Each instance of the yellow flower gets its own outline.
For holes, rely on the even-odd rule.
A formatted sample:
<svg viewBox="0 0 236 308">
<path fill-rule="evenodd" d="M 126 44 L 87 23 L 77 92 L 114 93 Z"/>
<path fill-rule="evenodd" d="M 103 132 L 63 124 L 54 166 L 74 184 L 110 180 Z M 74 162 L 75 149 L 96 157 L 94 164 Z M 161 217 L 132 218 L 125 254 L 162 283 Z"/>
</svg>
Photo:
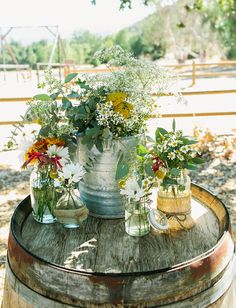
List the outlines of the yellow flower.
<svg viewBox="0 0 236 308">
<path fill-rule="evenodd" d="M 123 92 L 113 92 L 109 94 L 108 93 L 106 101 L 108 102 L 112 102 L 112 103 L 114 107 L 120 104 L 121 103 L 123 103 L 127 97 L 127 94 Z"/>
<path fill-rule="evenodd" d="M 120 180 L 118 183 L 118 185 L 119 189 L 125 188 L 124 187 L 126 183 L 126 181 L 124 180 Z"/>
<path fill-rule="evenodd" d="M 121 114 L 125 119 L 129 118 L 131 114 L 131 112 L 133 108 L 133 107 L 130 103 L 124 102 L 118 105 L 114 106 L 114 111 Z"/>
<path fill-rule="evenodd" d="M 155 172 L 155 176 L 156 175 L 158 179 L 162 180 L 165 176 L 166 172 L 164 171 L 166 170 L 160 169 L 159 170 Z"/>
<path fill-rule="evenodd" d="M 128 95 L 126 93 L 122 92 L 113 92 L 106 96 L 108 97 L 106 98 L 107 102 L 112 102 L 113 107 L 114 111 L 120 114 L 126 119 L 130 117 L 132 109 L 133 109 L 133 105 L 125 101 Z"/>
<path fill-rule="evenodd" d="M 53 179 L 58 178 L 58 172 L 57 171 L 51 170 L 49 176 L 50 174 L 50 178 Z"/>
</svg>

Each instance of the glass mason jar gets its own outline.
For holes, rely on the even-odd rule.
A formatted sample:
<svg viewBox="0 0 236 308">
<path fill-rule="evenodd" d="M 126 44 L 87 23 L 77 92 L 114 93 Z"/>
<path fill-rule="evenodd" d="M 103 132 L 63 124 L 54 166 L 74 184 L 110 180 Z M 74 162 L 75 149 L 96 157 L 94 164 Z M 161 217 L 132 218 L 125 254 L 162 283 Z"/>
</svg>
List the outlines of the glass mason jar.
<svg viewBox="0 0 236 308">
<path fill-rule="evenodd" d="M 175 230 L 177 231 L 183 229 L 190 229 L 194 224 L 193 220 L 191 216 L 191 180 L 186 171 L 182 170 L 179 176 L 175 178 L 178 184 L 170 185 L 167 187 L 160 186 L 158 190 L 157 205 L 157 209 L 159 210 L 167 216 L 170 230 Z"/>
<path fill-rule="evenodd" d="M 66 189 L 65 189 L 63 194 L 58 201 L 56 205 L 55 213 L 57 220 L 57 222 L 61 223 L 66 228 L 76 228 L 80 226 L 81 224 L 88 216 L 89 211 L 88 210 L 84 205 L 82 201 L 78 195 L 76 194 L 74 189 L 68 188 Z"/>
<path fill-rule="evenodd" d="M 126 206 L 125 211 L 125 230 L 129 235 L 134 236 L 140 237 L 145 235 L 149 233 L 150 231 L 150 226 L 148 217 L 149 213 L 149 209 L 145 206 L 145 200 L 135 201 L 130 200 Z"/>
<path fill-rule="evenodd" d="M 148 201 L 143 197 L 140 201 L 129 201 L 125 209 L 125 229 L 126 233 L 132 236 L 139 237 L 143 236 L 149 233 L 152 225 L 152 227 L 156 230 L 162 231 L 168 229 L 168 224 L 166 216 L 162 213 L 157 210 L 149 208 L 150 200 Z"/>
<path fill-rule="evenodd" d="M 52 223 L 56 221 L 54 213 L 54 209 L 57 202 L 58 196 L 56 190 L 57 185 L 54 179 L 50 178 L 48 174 L 48 171 L 45 167 L 45 170 L 35 168 L 31 174 L 30 179 L 30 189 L 31 205 L 33 210 L 32 214 L 35 220 L 40 223 Z"/>
</svg>

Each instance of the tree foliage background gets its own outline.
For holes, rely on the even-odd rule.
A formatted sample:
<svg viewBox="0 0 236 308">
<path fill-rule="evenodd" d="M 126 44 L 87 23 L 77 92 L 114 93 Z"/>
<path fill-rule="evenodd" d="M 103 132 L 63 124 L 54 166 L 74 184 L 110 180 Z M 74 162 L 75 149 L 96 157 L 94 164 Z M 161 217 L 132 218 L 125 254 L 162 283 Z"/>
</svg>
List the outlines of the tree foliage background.
<svg viewBox="0 0 236 308">
<path fill-rule="evenodd" d="M 85 31 L 76 31 L 70 39 L 63 40 L 66 53 L 66 59 L 58 50 L 55 54 L 54 62 L 63 62 L 67 59 L 73 60 L 77 64 L 91 64 L 95 65 L 100 64 L 93 57 L 94 52 L 99 49 L 117 44 L 121 45 L 125 49 L 131 51 L 136 57 L 147 57 L 152 60 L 156 60 L 163 57 L 167 54 L 173 55 L 178 62 L 184 62 L 187 58 L 202 57 L 206 56 L 211 57 L 216 55 L 222 58 L 236 59 L 236 0 L 168 0 L 138 0 L 147 5 L 151 4 L 155 5 L 156 9 L 154 13 L 131 27 L 123 29 L 114 35 L 103 36 Z M 41 40 L 25 46 L 16 41 L 11 41 L 10 45 L 15 55 L 19 64 L 27 63 L 34 67 L 37 62 L 48 62 L 52 43 L 45 40 Z M 120 0 L 120 9 L 132 9 L 132 3 L 137 0 Z M 13 58 L 6 52 L 6 63 L 13 63 Z M 0 63 L 4 62 L 0 54 Z M 95 5 L 96 1 L 91 0 Z"/>
</svg>

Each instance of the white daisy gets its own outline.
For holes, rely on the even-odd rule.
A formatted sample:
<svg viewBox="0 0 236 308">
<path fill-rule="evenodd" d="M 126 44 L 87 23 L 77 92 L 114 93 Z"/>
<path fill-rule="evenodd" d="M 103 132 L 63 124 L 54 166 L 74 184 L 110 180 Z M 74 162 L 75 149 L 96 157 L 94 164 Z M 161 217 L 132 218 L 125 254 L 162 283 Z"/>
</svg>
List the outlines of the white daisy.
<svg viewBox="0 0 236 308">
<path fill-rule="evenodd" d="M 179 153 L 177 156 L 180 161 L 184 161 L 184 156 L 183 155 Z"/>
<path fill-rule="evenodd" d="M 180 150 L 181 152 L 186 153 L 190 150 L 189 146 L 185 145 L 181 147 Z"/>
<path fill-rule="evenodd" d="M 178 146 L 178 142 L 179 141 L 175 140 L 171 142 L 170 142 L 169 146 L 174 147 Z"/>
<path fill-rule="evenodd" d="M 168 158 L 171 160 L 174 160 L 176 158 L 176 154 L 173 152 L 172 152 L 168 154 L 167 157 Z"/>
<path fill-rule="evenodd" d="M 59 173 L 60 177 L 64 180 L 68 180 L 69 184 L 76 183 L 80 181 L 83 177 L 86 172 L 84 168 L 78 163 L 74 164 L 72 163 L 68 163 L 70 164 L 65 164 L 62 169 L 62 171 L 59 171 Z"/>
<path fill-rule="evenodd" d="M 191 153 L 190 154 L 190 155 L 192 158 L 196 157 L 197 153 L 198 152 L 193 152 Z"/>
<path fill-rule="evenodd" d="M 19 152 L 18 157 L 19 161 L 22 162 L 24 161 L 25 154 L 28 150 L 28 149 L 32 147 L 33 143 L 34 143 L 33 140 L 27 137 L 24 137 L 24 138 L 20 140 L 18 148 Z"/>
<path fill-rule="evenodd" d="M 70 159 L 68 149 L 67 147 L 58 147 L 55 145 L 51 145 L 53 146 L 49 146 L 47 152 L 46 152 L 49 156 L 50 157 L 59 157 L 61 158 L 60 163 L 63 165 Z"/>
<path fill-rule="evenodd" d="M 125 195 L 129 200 L 132 199 L 134 199 L 134 201 L 139 201 L 145 195 L 145 191 L 140 187 L 136 179 L 135 178 L 131 178 L 126 181 L 124 189 L 121 189 L 120 193 L 122 194 L 120 195 Z"/>
</svg>

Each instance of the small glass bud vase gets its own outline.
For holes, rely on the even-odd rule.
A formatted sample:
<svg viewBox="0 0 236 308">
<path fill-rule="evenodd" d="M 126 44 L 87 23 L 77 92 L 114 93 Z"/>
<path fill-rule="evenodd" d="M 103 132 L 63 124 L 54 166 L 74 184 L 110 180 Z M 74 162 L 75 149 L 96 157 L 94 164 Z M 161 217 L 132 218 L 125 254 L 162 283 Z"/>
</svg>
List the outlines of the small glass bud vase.
<svg viewBox="0 0 236 308">
<path fill-rule="evenodd" d="M 47 170 L 40 170 L 36 168 L 31 174 L 30 179 L 30 189 L 31 205 L 33 210 L 32 215 L 35 220 L 40 223 L 54 223 L 56 220 L 54 213 L 54 211 L 58 198 L 56 189 L 57 189 L 56 181 L 48 176 Z"/>
<path fill-rule="evenodd" d="M 192 228 L 194 226 L 194 222 L 191 216 L 191 181 L 189 176 L 183 171 L 181 171 L 180 176 L 176 178 L 177 184 L 175 185 L 170 185 L 166 187 L 160 186 L 158 190 L 157 205 L 157 209 L 167 216 L 169 226 L 169 230 L 174 231 L 184 230 Z"/>
<path fill-rule="evenodd" d="M 125 232 L 132 236 L 139 237 L 143 236 L 149 233 L 150 231 L 150 225 L 148 217 L 149 213 L 149 209 L 145 206 L 145 200 L 135 201 L 130 200 L 127 205 L 125 209 Z"/>
<path fill-rule="evenodd" d="M 81 223 L 85 220 L 87 219 L 89 211 L 88 210 L 84 205 L 82 201 L 79 196 L 75 193 L 75 190 L 69 188 L 65 190 L 63 194 L 58 201 L 56 205 L 55 213 L 57 220 L 57 222 L 61 223 L 66 228 L 76 228 L 80 227 Z"/>
</svg>

